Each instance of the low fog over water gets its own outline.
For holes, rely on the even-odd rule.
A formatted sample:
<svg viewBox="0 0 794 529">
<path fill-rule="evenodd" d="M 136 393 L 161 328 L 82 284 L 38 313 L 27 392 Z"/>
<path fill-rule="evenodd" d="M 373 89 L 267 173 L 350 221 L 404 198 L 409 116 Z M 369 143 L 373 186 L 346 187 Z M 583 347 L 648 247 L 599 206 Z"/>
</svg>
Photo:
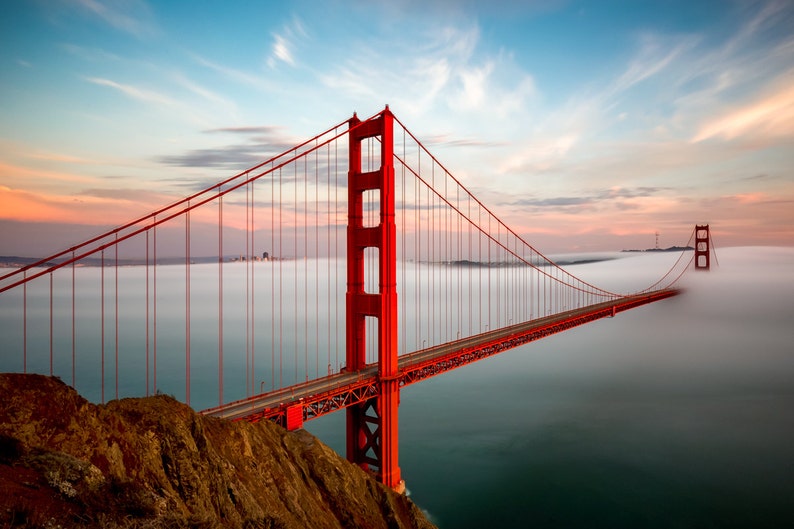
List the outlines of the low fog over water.
<svg viewBox="0 0 794 529">
<path fill-rule="evenodd" d="M 403 389 L 400 408 L 400 466 L 412 497 L 442 529 L 545 526 L 586 527 L 780 527 L 794 524 L 794 345 L 794 248 L 730 248 L 718 251 L 711 272 L 688 271 L 681 280 L 684 294 L 567 331 Z M 257 315 L 246 313 L 247 264 L 224 265 L 224 401 L 336 370 L 344 361 L 344 313 L 344 266 L 332 260 L 256 263 Z M 191 405 L 200 410 L 218 404 L 218 264 L 191 266 Z M 54 371 L 66 381 L 71 382 L 71 270 L 54 278 L 52 301 L 47 280 L 27 288 L 27 370 L 49 372 L 49 306 L 54 306 Z M 152 326 L 145 328 L 146 268 L 119 267 L 119 396 L 142 395 L 146 388 L 144 352 Z M 158 389 L 185 398 L 184 266 L 158 266 Z M 600 287 L 624 293 L 645 289 L 668 270 L 680 254 L 643 252 L 554 256 L 561 262 L 604 260 L 569 266 L 570 272 Z M 92 401 L 100 401 L 100 267 L 76 269 L 76 386 Z M 0 370 L 22 371 L 22 344 L 21 292 L 0 298 L 0 332 L 4 338 Z M 427 314 L 438 299 L 409 281 L 398 288 L 418 306 L 400 306 L 402 353 L 417 348 L 416 321 L 428 326 Z M 105 400 L 115 397 L 115 270 L 105 270 Z M 344 454 L 344 412 L 307 422 L 306 428 Z M 440 341 L 464 332 L 481 332 L 483 308 L 465 309 L 443 327 L 432 327 Z M 250 378 L 246 374 L 254 339 L 258 357 Z M 465 304 L 467 297 L 451 297 L 452 306 Z M 308 325 L 306 314 L 319 323 Z M 450 271 L 452 280 L 464 272 Z"/>
<path fill-rule="evenodd" d="M 403 390 L 400 411 L 400 463 L 410 494 L 441 528 L 558 526 L 567 527 L 783 527 L 794 522 L 791 500 L 794 496 L 794 297 L 794 248 L 731 248 L 717 251 L 718 264 L 711 271 L 685 274 L 683 295 L 601 320 L 527 345 Z M 665 271 L 676 254 L 621 254 L 619 259 L 572 267 L 571 271 L 597 285 L 622 290 L 639 289 Z M 323 417 L 306 427 L 343 451 L 343 415 Z"/>
</svg>

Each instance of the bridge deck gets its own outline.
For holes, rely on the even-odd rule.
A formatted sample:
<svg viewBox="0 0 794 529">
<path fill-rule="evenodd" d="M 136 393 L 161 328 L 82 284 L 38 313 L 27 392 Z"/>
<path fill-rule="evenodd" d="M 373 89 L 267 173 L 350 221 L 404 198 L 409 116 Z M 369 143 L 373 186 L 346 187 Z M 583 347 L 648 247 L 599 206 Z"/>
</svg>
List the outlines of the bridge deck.
<svg viewBox="0 0 794 529">
<path fill-rule="evenodd" d="M 400 386 L 408 385 L 529 342 L 589 322 L 649 303 L 677 295 L 680 291 L 676 289 L 666 289 L 650 293 L 625 297 L 486 332 L 470 337 L 399 356 Z M 311 419 L 364 401 L 377 395 L 378 385 L 378 364 L 371 364 L 356 373 L 343 372 L 205 410 L 204 414 L 232 420 L 250 420 L 273 419 L 286 425 L 286 416 L 289 409 L 300 410 L 303 420 Z"/>
</svg>

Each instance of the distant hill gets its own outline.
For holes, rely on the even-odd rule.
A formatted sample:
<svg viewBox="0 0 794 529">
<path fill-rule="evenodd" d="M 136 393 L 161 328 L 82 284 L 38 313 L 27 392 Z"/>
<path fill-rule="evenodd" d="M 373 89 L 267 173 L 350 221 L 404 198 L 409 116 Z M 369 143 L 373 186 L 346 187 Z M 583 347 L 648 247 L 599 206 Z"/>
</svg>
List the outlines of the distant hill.
<svg viewBox="0 0 794 529">
<path fill-rule="evenodd" d="M 683 247 L 677 246 L 672 246 L 672 247 L 661 249 L 663 248 L 651 248 L 643 250 L 637 249 L 625 249 L 621 252 L 675 252 L 692 251 L 695 249 L 690 246 Z"/>
</svg>

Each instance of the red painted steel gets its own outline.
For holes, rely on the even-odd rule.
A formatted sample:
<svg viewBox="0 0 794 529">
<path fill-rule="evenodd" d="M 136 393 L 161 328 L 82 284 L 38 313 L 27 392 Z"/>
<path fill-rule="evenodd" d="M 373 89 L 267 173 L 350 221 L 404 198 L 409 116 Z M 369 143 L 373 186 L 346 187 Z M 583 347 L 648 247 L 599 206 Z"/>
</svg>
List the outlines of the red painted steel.
<svg viewBox="0 0 794 529">
<path fill-rule="evenodd" d="M 286 411 L 286 428 L 291 431 L 301 428 L 303 425 L 303 405 L 299 403 L 288 407 Z"/>
<path fill-rule="evenodd" d="M 710 269 L 710 241 L 709 224 L 704 225 L 696 225 L 695 230 L 695 270 L 704 270 L 706 271 Z"/>
<path fill-rule="evenodd" d="M 347 235 L 346 352 L 347 370 L 359 373 L 366 365 L 366 317 L 378 319 L 377 353 L 378 357 L 378 397 L 347 408 L 347 458 L 365 469 L 376 466 L 379 479 L 388 486 L 397 488 L 401 481 L 398 459 L 398 413 L 399 393 L 397 351 L 396 232 L 394 194 L 393 139 L 393 117 L 387 106 L 380 116 L 362 123 L 354 114 L 349 123 L 348 220 Z M 365 288 L 365 248 L 378 248 L 378 294 L 366 293 Z M 370 138 L 380 138 L 380 169 L 370 172 L 362 172 L 362 142 Z M 379 191 L 379 224 L 373 227 L 364 227 L 363 199 L 365 191 Z"/>
<path fill-rule="evenodd" d="M 399 386 L 409 385 L 542 338 L 621 312 L 678 295 L 681 290 L 665 289 L 656 292 L 631 296 L 526 322 L 404 355 L 398 357 L 398 374 L 395 379 Z M 356 373 L 344 372 L 269 393 L 241 400 L 206 410 L 201 413 L 233 420 L 245 420 L 255 422 L 268 418 L 285 426 L 288 409 L 298 403 L 302 405 L 304 421 L 346 408 L 359 406 L 379 395 L 381 381 L 378 364 L 370 364 Z"/>
</svg>

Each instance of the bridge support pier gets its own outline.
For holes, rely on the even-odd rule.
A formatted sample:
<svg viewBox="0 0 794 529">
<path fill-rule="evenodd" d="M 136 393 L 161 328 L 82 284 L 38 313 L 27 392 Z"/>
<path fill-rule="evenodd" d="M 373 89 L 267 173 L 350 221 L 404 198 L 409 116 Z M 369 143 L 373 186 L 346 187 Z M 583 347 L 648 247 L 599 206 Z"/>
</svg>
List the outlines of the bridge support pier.
<svg viewBox="0 0 794 529">
<path fill-rule="evenodd" d="M 347 459 L 367 470 L 376 470 L 379 481 L 396 490 L 404 490 L 398 463 L 398 410 L 399 398 L 397 324 L 396 259 L 396 235 L 393 156 L 393 117 L 387 106 L 378 118 L 363 123 L 354 115 L 349 122 L 348 224 L 347 229 L 346 359 L 347 369 L 352 372 L 359 371 L 366 366 L 366 318 L 374 318 L 378 322 L 377 350 L 379 382 L 378 396 L 360 405 L 347 408 Z M 380 169 L 362 172 L 362 140 L 380 137 Z M 378 293 L 365 292 L 365 252 L 366 248 L 377 248 Z M 364 226 L 363 203 L 365 191 L 379 200 L 379 223 L 375 226 Z"/>
</svg>

